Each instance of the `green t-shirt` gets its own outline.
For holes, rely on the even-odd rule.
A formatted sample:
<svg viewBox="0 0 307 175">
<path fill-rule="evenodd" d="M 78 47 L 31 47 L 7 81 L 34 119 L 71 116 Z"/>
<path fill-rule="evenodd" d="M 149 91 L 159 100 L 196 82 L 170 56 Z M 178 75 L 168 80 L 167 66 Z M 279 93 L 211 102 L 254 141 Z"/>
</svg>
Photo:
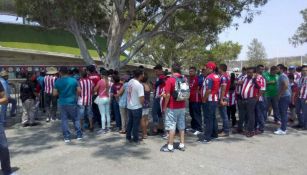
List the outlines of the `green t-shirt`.
<svg viewBox="0 0 307 175">
<path fill-rule="evenodd" d="M 59 100 L 58 98 L 59 105 L 76 105 L 77 103 L 77 87 L 79 86 L 77 81 L 75 78 L 69 77 L 63 77 L 56 80 L 55 85 L 55 89 L 57 89 L 59 94 Z"/>
<path fill-rule="evenodd" d="M 266 73 L 263 74 L 264 79 L 265 77 L 266 83 L 266 87 L 265 96 L 268 97 L 273 97 L 278 95 L 278 77 L 277 73 L 276 75 L 271 75 L 271 74 L 266 72 Z M 272 82 L 274 83 L 269 83 Z"/>
</svg>

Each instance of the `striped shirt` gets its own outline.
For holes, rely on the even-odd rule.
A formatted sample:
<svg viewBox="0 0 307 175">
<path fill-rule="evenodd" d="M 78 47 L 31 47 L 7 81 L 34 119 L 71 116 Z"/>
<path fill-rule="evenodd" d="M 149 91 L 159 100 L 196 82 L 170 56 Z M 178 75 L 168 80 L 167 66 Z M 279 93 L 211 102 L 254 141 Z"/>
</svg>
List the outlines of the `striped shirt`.
<svg viewBox="0 0 307 175">
<path fill-rule="evenodd" d="M 48 94 L 52 94 L 52 92 L 54 88 L 55 82 L 57 78 L 56 76 L 50 75 L 46 75 L 44 78 L 44 86 L 45 84 L 44 92 Z"/>
<path fill-rule="evenodd" d="M 236 80 L 236 82 L 243 82 L 246 78 L 248 76 L 241 74 Z M 236 87 L 236 93 L 238 96 L 241 92 L 242 88 L 242 84 L 237 84 Z"/>
<path fill-rule="evenodd" d="M 81 90 L 81 94 L 78 99 L 78 105 L 87 106 L 91 106 L 92 104 L 92 96 L 93 92 L 94 84 L 91 79 L 85 78 L 81 78 L 79 81 L 79 85 Z"/>
<path fill-rule="evenodd" d="M 260 88 L 261 88 L 260 78 L 259 77 L 255 78 L 250 78 L 246 77 L 243 83 L 241 93 L 242 98 L 245 99 L 254 98 L 258 96 Z"/>
<path fill-rule="evenodd" d="M 307 99 L 307 76 L 305 77 L 301 77 L 298 85 L 299 89 L 299 98 L 303 99 Z"/>
<path fill-rule="evenodd" d="M 231 106 L 237 104 L 236 92 L 234 91 L 230 92 L 229 93 L 229 97 L 228 106 Z"/>
<path fill-rule="evenodd" d="M 230 78 L 228 74 L 226 73 L 222 75 L 221 74 L 220 81 L 219 95 L 219 99 L 224 98 L 228 99 L 229 98 L 229 94 L 228 94 L 230 86 Z M 221 97 L 222 90 L 222 86 L 226 86 L 224 97 Z"/>
<path fill-rule="evenodd" d="M 220 86 L 220 80 L 219 76 L 213 73 L 210 73 L 205 79 L 203 83 L 202 90 L 202 95 L 204 98 L 207 89 L 210 89 L 211 91 L 211 92 L 208 97 L 208 101 L 213 102 L 217 102 L 218 100 L 218 93 Z"/>
<path fill-rule="evenodd" d="M 258 75 L 257 78 L 259 79 L 260 83 L 260 90 L 264 92 L 266 89 L 266 81 L 262 75 Z M 264 101 L 263 95 L 262 94 L 259 98 L 259 101 Z"/>
</svg>

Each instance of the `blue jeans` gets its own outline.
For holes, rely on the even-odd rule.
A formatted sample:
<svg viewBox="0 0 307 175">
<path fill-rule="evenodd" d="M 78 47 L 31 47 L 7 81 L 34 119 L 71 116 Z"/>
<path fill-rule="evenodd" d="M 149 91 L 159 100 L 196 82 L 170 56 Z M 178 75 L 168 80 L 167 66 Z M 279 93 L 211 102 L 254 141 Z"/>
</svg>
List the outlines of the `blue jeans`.
<svg viewBox="0 0 307 175">
<path fill-rule="evenodd" d="M 278 102 L 279 111 L 281 118 L 281 129 L 282 131 L 286 131 L 287 130 L 287 126 L 288 118 L 287 112 L 290 102 L 290 96 L 286 96 L 284 97 L 280 97 L 279 101 Z"/>
<path fill-rule="evenodd" d="M 265 102 L 261 101 L 258 101 L 256 104 L 256 117 L 255 128 L 261 130 L 259 131 L 264 131 L 265 119 L 264 115 L 265 116 L 266 109 Z"/>
<path fill-rule="evenodd" d="M 77 137 L 82 137 L 82 133 L 80 125 L 80 120 L 79 115 L 77 115 L 78 110 L 77 109 L 77 105 L 60 105 L 59 108 L 60 108 L 61 124 L 63 135 L 65 140 L 66 139 L 70 139 L 70 135 L 71 135 L 69 130 L 68 121 L 69 118 L 73 121 Z"/>
<path fill-rule="evenodd" d="M 195 102 L 189 102 L 189 112 L 192 119 L 191 122 L 191 128 L 198 131 L 202 131 L 202 122 L 201 107 L 201 103 Z"/>
<path fill-rule="evenodd" d="M 142 117 L 142 108 L 138 109 L 136 109 L 134 110 L 128 109 L 128 118 L 127 131 L 126 138 L 127 140 L 131 140 L 131 133 L 133 136 L 133 140 L 134 142 L 138 142 L 139 140 L 139 131 L 140 121 Z"/>
<path fill-rule="evenodd" d="M 228 134 L 229 132 L 229 122 L 227 112 L 227 106 L 219 106 L 218 109 L 219 107 L 219 112 L 223 122 L 223 129 L 224 133 Z"/>
<path fill-rule="evenodd" d="M 4 129 L 3 123 L 0 123 L 0 152 L 1 168 L 4 175 L 8 175 L 11 174 L 10 157 L 7 141 Z"/>
<path fill-rule="evenodd" d="M 278 103 L 278 97 L 276 96 L 272 97 L 265 97 L 266 111 L 265 120 L 267 120 L 267 116 L 268 112 L 270 106 L 272 106 L 274 116 L 274 120 L 276 121 L 280 121 L 281 120 L 280 117 Z"/>
<path fill-rule="evenodd" d="M 116 99 L 113 98 L 113 100 L 111 102 L 112 107 L 113 111 L 115 117 L 116 125 L 117 128 L 121 128 L 121 116 L 119 108 L 119 105 Z"/>
<path fill-rule="evenodd" d="M 46 112 L 47 118 L 49 118 L 56 119 L 57 105 L 57 97 L 56 97 L 51 94 L 49 94 L 45 93 L 44 96 L 44 100 Z"/>
<path fill-rule="evenodd" d="M 307 106 L 306 99 L 301 99 L 300 97 L 297 101 L 296 106 L 296 111 L 298 118 L 300 127 L 302 127 L 306 129 L 307 129 Z"/>
<path fill-rule="evenodd" d="M 160 119 L 162 118 L 162 114 L 160 104 L 160 98 L 154 98 L 153 102 L 152 111 L 153 122 L 156 126 L 157 124 L 158 126 L 159 120 Z"/>
<path fill-rule="evenodd" d="M 203 106 L 204 115 L 204 119 L 206 124 L 205 125 L 205 130 L 204 139 L 208 140 L 209 141 L 213 138 L 217 138 L 218 136 L 218 127 L 216 118 L 216 114 L 217 102 L 205 102 Z"/>
</svg>

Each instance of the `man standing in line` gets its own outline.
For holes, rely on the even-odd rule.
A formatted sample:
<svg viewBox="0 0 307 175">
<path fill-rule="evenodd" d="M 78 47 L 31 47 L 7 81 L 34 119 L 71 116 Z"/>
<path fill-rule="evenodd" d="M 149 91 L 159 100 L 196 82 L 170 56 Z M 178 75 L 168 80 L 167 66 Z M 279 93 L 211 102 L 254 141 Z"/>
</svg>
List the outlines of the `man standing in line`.
<svg viewBox="0 0 307 175">
<path fill-rule="evenodd" d="M 163 119 L 162 118 L 162 116 L 160 104 L 161 97 L 160 96 L 160 89 L 161 80 L 159 78 L 162 74 L 163 76 L 163 69 L 161 65 L 159 64 L 155 66 L 154 69 L 156 76 L 156 80 L 153 86 L 154 87 L 154 91 L 153 96 L 154 94 L 153 101 L 152 112 L 153 124 L 154 122 L 153 134 L 157 134 L 158 130 L 159 120 Z"/>
<path fill-rule="evenodd" d="M 142 115 L 142 107 L 144 103 L 145 99 L 144 98 L 144 88 L 140 81 L 144 78 L 144 74 L 143 70 L 139 69 L 138 69 L 134 71 L 134 78 L 129 81 L 128 84 L 127 102 L 128 116 L 127 132 L 126 137 L 127 141 L 131 142 L 132 141 L 138 144 L 139 142 L 139 131 L 140 123 Z M 133 135 L 133 140 L 132 138 Z"/>
<path fill-rule="evenodd" d="M 219 135 L 219 137 L 225 137 L 229 136 L 229 122 L 227 112 L 227 106 L 229 98 L 229 94 L 228 94 L 230 86 L 230 78 L 226 71 L 227 71 L 227 65 L 225 64 L 220 64 L 219 69 L 220 81 L 219 98 L 219 109 L 220 115 L 222 119 L 223 123 L 223 127 L 222 131 Z"/>
<path fill-rule="evenodd" d="M 244 111 L 243 106 L 243 100 L 241 94 L 242 86 L 244 81 L 246 77 L 246 71 L 247 71 L 245 67 L 243 67 L 242 70 L 242 74 L 237 77 L 236 84 L 236 89 L 235 89 L 238 102 L 237 105 L 238 105 L 239 117 L 237 132 L 238 134 L 242 134 L 243 132 L 243 125 L 247 124 L 246 123 L 245 118 L 246 120 L 246 116 L 243 116 L 243 114 L 245 115 L 247 114 L 242 111 Z"/>
<path fill-rule="evenodd" d="M 299 86 L 299 94 L 297 103 L 296 107 L 296 111 L 298 118 L 299 122 L 297 126 L 294 127 L 296 128 L 306 130 L 307 130 L 307 66 L 303 66 L 301 72 L 301 78 L 300 78 L 298 86 Z"/>
<path fill-rule="evenodd" d="M 281 135 L 286 135 L 287 131 L 287 126 L 288 118 L 287 111 L 290 103 L 291 97 L 291 88 L 289 82 L 288 76 L 286 74 L 286 68 L 284 65 L 280 64 L 278 66 L 280 70 L 280 74 L 281 73 L 278 79 L 278 99 L 279 97 L 278 106 L 281 119 L 281 124 L 280 128 L 276 131 L 275 130 L 274 134 Z"/>
<path fill-rule="evenodd" d="M 77 140 L 82 140 L 82 133 L 80 125 L 80 119 L 78 114 L 77 116 L 77 97 L 81 94 L 81 90 L 78 83 L 76 79 L 68 75 L 69 71 L 67 67 L 62 67 L 61 66 L 60 71 L 61 78 L 58 79 L 55 84 L 53 92 L 53 95 L 59 97 L 59 104 L 61 119 L 61 124 L 65 143 L 69 143 L 71 138 L 70 135 L 71 135 L 69 130 L 68 121 L 69 117 L 73 121 L 76 132 L 77 138 Z"/>
<path fill-rule="evenodd" d="M 257 68 L 256 79 L 259 79 L 260 81 L 260 89 L 258 97 L 258 100 L 256 104 L 256 122 L 255 127 L 256 131 L 255 134 L 262 134 L 264 131 L 265 122 L 266 108 L 263 95 L 265 93 L 266 83 L 266 82 L 262 75 L 263 75 L 264 70 L 264 66 L 262 65 L 258 65 Z"/>
<path fill-rule="evenodd" d="M 220 85 L 220 80 L 219 76 L 215 73 L 216 65 L 214 62 L 209 61 L 205 66 L 206 68 L 206 72 L 207 76 L 204 81 L 203 83 L 202 92 L 202 98 L 204 115 L 205 125 L 205 129 L 204 138 L 198 140 L 202 143 L 208 143 L 213 139 L 217 138 L 218 136 L 218 126 L 216 118 L 216 109 L 218 105 L 218 92 Z"/>
<path fill-rule="evenodd" d="M 196 74 L 196 68 L 194 67 L 190 67 L 189 72 L 190 76 L 189 83 L 190 89 L 189 108 L 189 112 L 192 119 L 191 122 L 191 127 L 195 136 L 201 133 L 202 131 L 202 125 L 201 106 L 201 96 L 199 92 L 199 78 Z"/>
<path fill-rule="evenodd" d="M 185 151 L 184 139 L 185 127 L 185 100 L 179 100 L 177 96 L 178 94 L 175 87 L 179 88 L 178 87 L 175 83 L 183 82 L 187 82 L 187 81 L 181 74 L 181 69 L 180 65 L 176 64 L 175 63 L 172 67 L 172 76 L 167 79 L 165 85 L 165 100 L 164 105 L 162 109 L 163 113 L 165 113 L 165 130 L 167 130 L 169 134 L 167 145 L 162 147 L 160 151 L 165 152 L 173 152 L 174 150 L 174 139 L 176 131 L 176 127 L 179 130 L 180 142 L 178 149 L 182 151 Z M 188 86 L 188 83 L 185 84 Z"/>
<path fill-rule="evenodd" d="M 50 67 L 48 68 L 47 69 L 47 74 L 44 78 L 44 83 L 45 87 L 44 92 L 44 98 L 45 102 L 44 102 L 46 110 L 46 116 L 47 114 L 46 121 L 47 122 L 49 122 L 51 120 L 56 120 L 57 104 L 57 97 L 53 96 L 52 93 L 57 77 L 55 74 L 59 73 L 55 67 Z"/>
<path fill-rule="evenodd" d="M 261 85 L 260 79 L 256 77 L 255 71 L 255 67 L 251 67 L 247 69 L 247 76 L 244 80 L 242 86 L 241 92 L 242 102 L 242 117 L 246 117 L 247 118 L 242 118 L 240 117 L 238 129 L 243 131 L 243 124 L 245 120 L 246 122 L 246 136 L 249 137 L 253 137 L 255 134 L 254 130 L 255 128 L 255 109 L 259 92 Z"/>
<path fill-rule="evenodd" d="M 93 87 L 96 87 L 97 84 L 101 78 L 101 75 L 97 73 L 95 65 L 91 65 L 87 66 L 88 79 L 89 78 L 93 83 Z M 97 94 L 93 94 L 92 101 L 92 105 L 93 119 L 93 123 L 95 123 L 97 122 L 100 127 L 98 128 L 101 128 L 101 119 L 100 113 L 98 107 L 99 106 L 95 103 L 93 103 L 97 96 Z"/>
<path fill-rule="evenodd" d="M 275 124 L 280 122 L 280 119 L 278 105 L 278 91 L 277 87 L 278 81 L 277 68 L 276 66 L 272 66 L 270 69 L 270 73 L 268 74 L 263 74 L 264 79 L 265 77 L 266 85 L 265 97 L 266 111 L 265 116 L 264 116 L 266 121 L 267 120 L 267 116 L 269 111 L 269 107 L 272 106 L 274 117 Z"/>
<path fill-rule="evenodd" d="M 4 175 L 12 175 L 14 174 L 12 171 L 10 163 L 10 155 L 8 147 L 8 145 L 4 129 L 4 116 L 2 113 L 0 116 L 0 152 L 1 168 Z M 6 105 L 8 101 L 6 94 L 3 87 L 1 83 L 0 84 L 0 108 L 2 105 Z"/>
</svg>

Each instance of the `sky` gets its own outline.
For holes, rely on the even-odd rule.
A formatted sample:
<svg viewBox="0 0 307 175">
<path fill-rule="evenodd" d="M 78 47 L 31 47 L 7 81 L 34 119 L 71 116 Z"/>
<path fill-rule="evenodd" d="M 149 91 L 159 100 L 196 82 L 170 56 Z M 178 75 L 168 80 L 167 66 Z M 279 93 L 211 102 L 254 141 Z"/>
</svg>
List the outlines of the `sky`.
<svg viewBox="0 0 307 175">
<path fill-rule="evenodd" d="M 253 22 L 249 24 L 243 23 L 243 19 L 236 19 L 233 21 L 239 23 L 239 27 L 237 31 L 234 27 L 226 29 L 223 33 L 222 32 L 219 36 L 220 41 L 232 41 L 237 42 L 243 46 L 243 47 L 239 56 L 239 60 L 245 60 L 248 46 L 251 42 L 253 38 L 257 38 L 265 47 L 268 58 L 280 57 L 293 56 L 302 56 L 307 54 L 307 43 L 303 45 L 296 48 L 290 44 L 289 45 L 288 39 L 292 36 L 303 21 L 303 17 L 299 12 L 307 7 L 307 0 L 269 0 L 267 4 L 258 10 L 261 10 L 261 14 L 255 16 Z"/>
<path fill-rule="evenodd" d="M 269 0 L 267 4 L 258 10 L 261 10 L 261 14 L 255 16 L 253 22 L 248 24 L 244 23 L 242 18 L 233 20 L 234 22 L 239 23 L 238 31 L 233 27 L 227 29 L 222 33 L 219 36 L 220 41 L 232 41 L 237 42 L 243 46 L 240 54 L 238 59 L 242 60 L 246 59 L 246 55 L 248 46 L 253 38 L 257 38 L 265 47 L 268 58 L 282 57 L 293 56 L 302 56 L 307 54 L 307 43 L 303 45 L 299 46 L 295 48 L 293 45 L 289 44 L 288 39 L 292 36 L 303 21 L 303 17 L 299 12 L 307 7 L 307 0 Z M 15 21 L 17 17 L 13 17 L 0 15 L 0 22 L 7 22 L 22 23 L 22 19 L 20 17 L 18 21 Z"/>
</svg>

